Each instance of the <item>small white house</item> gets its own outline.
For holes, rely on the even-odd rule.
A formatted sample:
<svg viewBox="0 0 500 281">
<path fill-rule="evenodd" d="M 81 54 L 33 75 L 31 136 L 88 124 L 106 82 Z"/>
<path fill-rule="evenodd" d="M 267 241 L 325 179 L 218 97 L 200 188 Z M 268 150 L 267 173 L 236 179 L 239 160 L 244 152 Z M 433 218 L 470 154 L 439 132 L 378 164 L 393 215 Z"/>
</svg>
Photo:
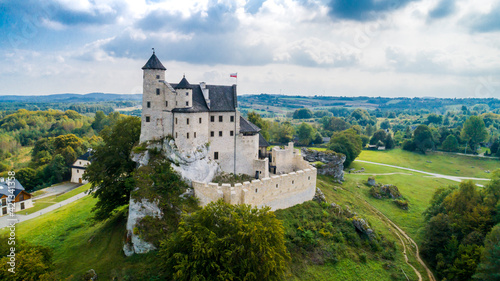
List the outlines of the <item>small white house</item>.
<svg viewBox="0 0 500 281">
<path fill-rule="evenodd" d="M 9 186 L 7 180 L 6 182 L 4 178 L 0 178 L 0 209 L 1 207 L 0 217 L 8 214 L 8 197 L 10 196 L 12 201 L 14 204 L 14 212 L 16 212 L 33 207 L 32 195 L 24 190 L 24 187 L 20 184 L 18 180 L 14 180 L 14 185 Z M 10 192 L 11 189 L 14 192 Z"/>
<path fill-rule="evenodd" d="M 85 184 L 89 182 L 83 179 L 83 174 L 85 171 L 87 166 L 91 163 L 89 159 L 90 155 L 91 155 L 91 151 L 90 150 L 78 158 L 77 159 L 71 167 L 72 168 L 71 181 L 71 182 L 76 183 Z"/>
</svg>

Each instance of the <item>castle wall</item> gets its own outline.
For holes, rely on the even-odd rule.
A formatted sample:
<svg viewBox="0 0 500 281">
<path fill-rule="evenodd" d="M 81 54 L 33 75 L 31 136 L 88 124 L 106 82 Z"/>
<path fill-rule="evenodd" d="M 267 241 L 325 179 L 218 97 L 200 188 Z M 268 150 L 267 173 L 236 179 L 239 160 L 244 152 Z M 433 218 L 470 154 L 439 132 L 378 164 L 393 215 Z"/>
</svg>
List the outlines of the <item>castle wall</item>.
<svg viewBox="0 0 500 281">
<path fill-rule="evenodd" d="M 239 124 L 237 124 L 238 117 L 235 112 L 209 112 L 208 129 L 208 139 L 210 143 L 210 158 L 217 162 L 223 171 L 229 173 L 234 173 L 235 144 L 235 140 L 239 130 Z M 220 116 L 222 116 L 222 122 L 218 121 Z M 246 161 L 240 158 L 236 161 Z M 212 123 L 211 119 L 213 115 L 214 120 Z M 231 122 L 231 116 L 233 116 L 233 122 Z M 233 136 L 231 136 L 231 131 L 233 132 Z"/>
<path fill-rule="evenodd" d="M 192 184 L 195 194 L 200 200 L 201 207 L 209 203 L 217 200 L 223 198 L 225 202 L 232 204 L 248 204 L 259 207 L 268 206 L 273 210 L 282 209 L 286 208 L 311 200 L 315 194 L 316 186 L 316 168 L 309 166 L 310 168 L 280 175 L 276 175 L 258 180 L 236 184 L 232 187 L 228 184 L 223 184 L 221 187 L 214 183 L 205 183 L 193 181 Z"/>
<path fill-rule="evenodd" d="M 273 147 L 272 152 L 272 162 L 270 165 L 276 167 L 276 174 L 281 174 L 288 173 L 295 170 L 306 169 L 310 165 L 305 161 L 304 161 L 298 150 L 294 149 L 293 143 L 291 142 L 282 149 L 278 147 Z"/>
<path fill-rule="evenodd" d="M 189 151 L 197 146 L 202 145 L 208 142 L 208 127 L 209 123 L 208 112 L 200 112 L 196 113 L 173 113 L 173 128 L 174 128 L 172 136 L 174 137 L 177 146 L 179 150 L 184 151 Z"/>
<path fill-rule="evenodd" d="M 255 160 L 258 160 L 259 138 L 258 134 L 246 136 L 242 134 L 238 134 L 237 139 L 237 145 L 236 154 L 238 161 L 237 160 L 236 170 L 237 174 L 245 174 L 255 176 L 255 172 L 260 169 L 255 168 Z"/>
</svg>

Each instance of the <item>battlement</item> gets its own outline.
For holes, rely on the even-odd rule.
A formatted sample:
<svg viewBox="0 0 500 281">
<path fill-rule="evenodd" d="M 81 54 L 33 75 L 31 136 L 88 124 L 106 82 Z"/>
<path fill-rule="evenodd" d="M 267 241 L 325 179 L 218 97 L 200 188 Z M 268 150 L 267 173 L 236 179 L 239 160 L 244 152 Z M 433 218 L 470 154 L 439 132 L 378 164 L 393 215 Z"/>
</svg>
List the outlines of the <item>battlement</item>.
<svg viewBox="0 0 500 281">
<path fill-rule="evenodd" d="M 310 166 L 306 169 L 285 174 L 277 175 L 256 180 L 249 182 L 238 183 L 233 186 L 229 184 L 223 184 L 220 186 L 216 183 L 206 183 L 193 181 L 192 184 L 195 194 L 199 199 L 202 207 L 211 202 L 221 199 L 230 204 L 248 204 L 259 207 L 268 206 L 273 210 L 282 209 L 286 208 L 311 200 L 315 194 L 316 186 L 316 178 L 317 172 L 316 168 Z"/>
</svg>

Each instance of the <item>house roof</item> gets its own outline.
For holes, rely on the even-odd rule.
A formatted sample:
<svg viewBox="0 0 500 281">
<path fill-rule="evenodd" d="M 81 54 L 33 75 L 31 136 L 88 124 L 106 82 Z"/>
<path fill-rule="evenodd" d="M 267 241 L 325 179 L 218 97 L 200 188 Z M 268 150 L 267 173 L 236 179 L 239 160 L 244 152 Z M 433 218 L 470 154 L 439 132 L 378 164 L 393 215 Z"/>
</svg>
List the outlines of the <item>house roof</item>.
<svg viewBox="0 0 500 281">
<path fill-rule="evenodd" d="M 8 196 L 10 194 L 9 191 L 9 186 L 3 177 L 0 180 L 0 197 L 2 197 L 4 195 Z M 14 181 L 14 186 L 15 190 L 14 192 L 14 196 L 17 196 L 20 192 L 24 191 L 24 188 L 16 178 Z M 11 188 L 13 187 L 11 186 L 10 186 Z"/>
<path fill-rule="evenodd" d="M 209 91 L 210 107 L 209 108 L 203 95 L 200 85 L 189 84 L 192 88 L 192 106 L 188 108 L 176 108 L 171 111 L 174 112 L 184 113 L 201 112 L 235 112 L 237 103 L 236 96 L 236 85 L 231 86 L 213 85 L 206 85 L 206 87 Z M 176 89 L 180 89 L 178 84 L 169 84 Z"/>
<path fill-rule="evenodd" d="M 87 151 L 86 153 L 77 158 L 77 159 L 81 160 L 85 160 L 90 161 L 89 158 L 91 154 L 90 155 L 90 151 Z"/>
<path fill-rule="evenodd" d="M 180 82 L 173 88 L 176 89 L 192 89 L 192 87 L 185 77 L 185 75 Z"/>
<path fill-rule="evenodd" d="M 240 132 L 243 133 L 258 133 L 261 129 L 252 123 L 241 116 L 240 117 Z M 260 145 L 260 142 L 259 143 Z"/>
<path fill-rule="evenodd" d="M 162 64 L 155 54 L 154 51 L 152 55 L 150 58 L 147 62 L 142 68 L 143 70 L 148 69 L 153 69 L 166 70 L 166 69 Z"/>
<path fill-rule="evenodd" d="M 265 139 L 261 133 L 259 133 L 259 147 L 269 147 L 270 145 Z"/>
</svg>

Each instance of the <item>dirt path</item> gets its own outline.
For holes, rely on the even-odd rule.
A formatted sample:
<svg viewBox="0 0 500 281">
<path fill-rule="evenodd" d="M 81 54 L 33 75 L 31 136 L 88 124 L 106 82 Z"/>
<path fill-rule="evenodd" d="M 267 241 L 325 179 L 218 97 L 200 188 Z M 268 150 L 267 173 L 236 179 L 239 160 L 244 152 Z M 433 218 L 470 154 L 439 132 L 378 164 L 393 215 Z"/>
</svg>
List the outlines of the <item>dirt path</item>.
<svg viewBox="0 0 500 281">
<path fill-rule="evenodd" d="M 430 281 L 436 281 L 430 269 L 426 265 L 420 257 L 418 245 L 400 228 L 375 207 L 368 202 L 359 196 L 355 195 L 360 199 L 378 216 L 379 216 L 386 225 L 390 224 L 395 231 L 396 234 L 399 238 L 402 244 L 404 249 L 403 253 L 405 257 L 406 263 L 412 267 L 416 273 L 419 278 L 419 281 L 423 280 L 422 279 L 421 275 L 415 267 L 409 263 L 408 258 L 406 252 L 406 244 L 401 236 L 402 236 L 409 242 L 411 246 L 415 248 L 415 257 L 422 266 L 426 270 L 428 277 Z"/>
</svg>

